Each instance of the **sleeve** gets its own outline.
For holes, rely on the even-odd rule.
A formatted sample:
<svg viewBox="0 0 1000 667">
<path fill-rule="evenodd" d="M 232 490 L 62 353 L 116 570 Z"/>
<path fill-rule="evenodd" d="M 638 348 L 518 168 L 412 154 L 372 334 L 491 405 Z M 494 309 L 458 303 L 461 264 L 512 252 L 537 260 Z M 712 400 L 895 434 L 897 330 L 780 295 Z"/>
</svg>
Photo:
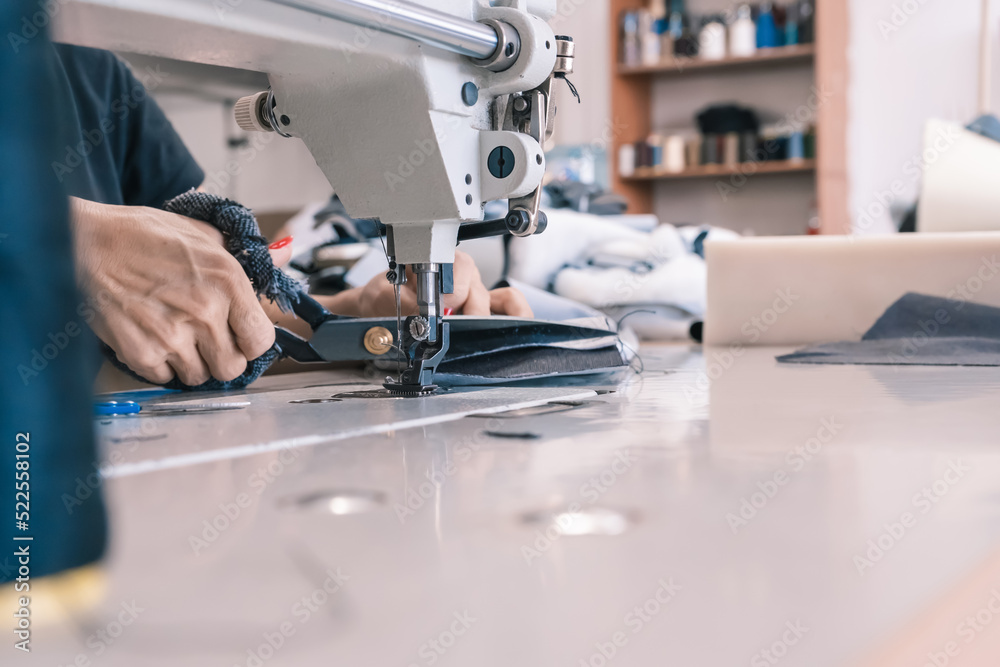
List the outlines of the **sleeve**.
<svg viewBox="0 0 1000 667">
<path fill-rule="evenodd" d="M 125 205 L 156 207 L 161 208 L 166 201 L 192 188 L 200 187 L 204 179 L 203 172 L 162 110 L 148 92 L 147 88 L 124 63 L 115 58 L 119 71 L 117 78 L 119 88 L 114 97 L 116 104 L 128 109 L 120 129 L 124 143 L 121 184 Z M 158 85 L 165 75 L 157 69 L 148 68 L 144 74 L 150 86 Z"/>
</svg>

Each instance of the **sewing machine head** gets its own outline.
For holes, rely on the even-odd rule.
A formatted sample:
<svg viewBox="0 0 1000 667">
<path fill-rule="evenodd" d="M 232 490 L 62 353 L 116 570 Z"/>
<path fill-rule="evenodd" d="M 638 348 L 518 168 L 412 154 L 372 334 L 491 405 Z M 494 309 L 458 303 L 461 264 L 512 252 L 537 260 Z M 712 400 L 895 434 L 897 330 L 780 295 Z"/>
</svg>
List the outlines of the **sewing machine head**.
<svg viewBox="0 0 1000 667">
<path fill-rule="evenodd" d="M 555 112 L 551 89 L 554 80 L 572 71 L 574 42 L 566 36 L 555 36 L 546 22 L 555 6 L 518 0 L 494 5 L 438 0 L 425 3 L 418 22 L 443 26 L 440 38 L 469 33 L 449 43 L 410 39 L 420 30 L 396 13 L 402 4 L 363 5 L 381 12 L 384 19 L 373 25 L 360 18 L 339 62 L 306 64 L 292 71 L 270 73 L 271 90 L 241 99 L 234 112 L 241 127 L 250 131 L 274 131 L 303 140 L 352 216 L 378 219 L 388 227 L 389 280 L 402 285 L 408 265 L 415 273 L 419 312 L 401 323 L 399 344 L 406 353 L 409 365 L 398 380 L 385 385 L 395 392 L 420 394 L 432 387 L 432 373 L 448 348 L 448 326 L 441 313 L 441 293 L 450 293 L 450 271 L 462 223 L 481 223 L 463 230 L 463 238 L 504 233 L 526 236 L 545 230 L 545 216 L 538 210 L 545 167 L 543 145 L 552 132 Z M 310 0 L 279 0 L 286 4 L 344 20 L 348 15 L 339 3 Z M 509 211 L 504 220 L 482 223 L 485 202 L 507 198 Z"/>
<path fill-rule="evenodd" d="M 390 280 L 403 281 L 407 265 L 415 272 L 420 313 L 401 326 L 403 340 L 395 343 L 406 351 L 409 365 L 394 388 L 405 393 L 418 393 L 430 385 L 433 371 L 448 345 L 448 328 L 441 315 L 441 294 L 448 291 L 457 240 L 509 232 L 523 237 L 544 230 L 545 218 L 538 210 L 545 164 L 542 146 L 553 131 L 552 81 L 572 71 L 573 45 L 571 38 L 555 35 L 546 21 L 555 14 L 555 0 L 415 0 L 405 3 L 391 0 L 69 0 L 55 37 L 84 45 L 267 72 L 271 89 L 241 99 L 235 110 L 238 124 L 248 131 L 270 131 L 303 140 L 352 217 L 379 219 L 389 229 Z M 509 213 L 503 220 L 482 222 L 485 202 L 508 199 Z"/>
</svg>

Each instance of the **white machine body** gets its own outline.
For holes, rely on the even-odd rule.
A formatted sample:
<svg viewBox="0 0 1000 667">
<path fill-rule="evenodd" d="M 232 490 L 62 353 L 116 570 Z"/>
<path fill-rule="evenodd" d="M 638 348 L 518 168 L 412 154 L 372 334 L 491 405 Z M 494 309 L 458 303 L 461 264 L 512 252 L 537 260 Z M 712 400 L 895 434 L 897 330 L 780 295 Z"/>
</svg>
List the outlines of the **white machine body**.
<svg viewBox="0 0 1000 667">
<path fill-rule="evenodd" d="M 396 259 L 400 264 L 452 263 L 460 223 L 482 220 L 485 201 L 526 196 L 540 187 L 544 171 L 543 136 L 537 137 L 496 126 L 494 101 L 500 96 L 536 89 L 551 77 L 557 58 L 555 36 L 546 22 L 555 12 L 555 0 L 505 0 L 494 5 L 466 0 L 417 0 L 397 6 L 419 5 L 475 22 L 494 18 L 516 29 L 521 51 L 510 68 L 496 73 L 474 63 L 470 57 L 383 31 L 395 20 L 388 14 L 364 26 L 348 23 L 269 0 L 69 0 L 55 28 L 55 39 L 83 45 L 264 72 L 269 76 L 274 100 L 273 117 L 287 121 L 280 132 L 303 140 L 352 217 L 377 218 L 394 229 Z M 502 144 L 512 151 L 516 167 L 502 178 L 492 175 L 487 164 L 491 149 Z M 475 86 L 476 95 L 462 95 L 467 84 Z"/>
</svg>

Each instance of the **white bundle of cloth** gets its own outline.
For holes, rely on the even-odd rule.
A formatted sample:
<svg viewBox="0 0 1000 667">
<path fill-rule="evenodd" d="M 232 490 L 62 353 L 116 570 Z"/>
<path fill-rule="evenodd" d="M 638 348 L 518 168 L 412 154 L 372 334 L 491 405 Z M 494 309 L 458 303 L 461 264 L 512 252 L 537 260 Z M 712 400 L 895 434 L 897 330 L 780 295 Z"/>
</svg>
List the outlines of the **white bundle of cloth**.
<svg viewBox="0 0 1000 667">
<path fill-rule="evenodd" d="M 616 320 L 627 318 L 627 324 L 645 340 L 683 340 L 689 337 L 692 324 L 703 320 L 706 300 L 706 265 L 694 248 L 708 237 L 719 238 L 739 236 L 729 230 L 707 227 L 676 227 L 664 223 L 647 232 L 629 227 L 628 216 L 600 217 L 563 209 L 547 211 L 548 227 L 545 233 L 527 238 L 516 238 L 511 242 L 509 275 L 512 279 L 551 291 L 599 310 Z"/>
</svg>

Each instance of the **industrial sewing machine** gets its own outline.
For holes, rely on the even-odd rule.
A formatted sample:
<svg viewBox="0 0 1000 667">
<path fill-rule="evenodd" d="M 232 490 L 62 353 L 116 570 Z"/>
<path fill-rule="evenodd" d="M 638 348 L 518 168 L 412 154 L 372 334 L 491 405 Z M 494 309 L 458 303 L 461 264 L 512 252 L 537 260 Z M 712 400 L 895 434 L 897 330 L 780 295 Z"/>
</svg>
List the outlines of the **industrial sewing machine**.
<svg viewBox="0 0 1000 667">
<path fill-rule="evenodd" d="M 396 347 L 405 353 L 406 370 L 386 387 L 399 393 L 418 394 L 432 386 L 434 371 L 449 348 L 450 326 L 443 318 L 441 295 L 451 291 L 455 247 L 460 240 L 507 233 L 525 237 L 543 231 L 547 220 L 539 208 L 545 161 L 542 146 L 554 129 L 553 80 L 572 72 L 574 45 L 570 37 L 555 35 L 546 21 L 555 14 L 555 0 L 414 0 L 71 0 L 57 25 L 56 38 L 85 45 L 265 72 L 271 88 L 239 100 L 234 113 L 243 129 L 301 138 L 353 217 L 379 219 L 387 228 L 388 278 L 398 286 L 405 282 L 407 266 L 414 275 L 419 312 L 399 323 L 397 341 L 385 328 L 378 341 L 365 338 L 365 347 Z M 506 218 L 483 222 L 484 202 L 508 199 Z"/>
</svg>

